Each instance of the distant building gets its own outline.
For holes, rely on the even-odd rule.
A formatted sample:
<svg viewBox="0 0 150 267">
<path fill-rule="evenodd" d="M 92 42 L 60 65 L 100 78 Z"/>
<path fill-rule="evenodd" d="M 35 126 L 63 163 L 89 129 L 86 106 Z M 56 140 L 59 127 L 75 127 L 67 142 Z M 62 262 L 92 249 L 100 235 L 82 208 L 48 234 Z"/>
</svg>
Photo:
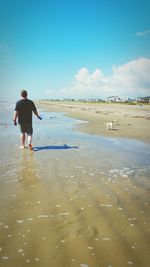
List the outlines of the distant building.
<svg viewBox="0 0 150 267">
<path fill-rule="evenodd" d="M 109 96 L 111 97 L 107 97 L 107 102 L 120 102 L 121 100 L 121 98 L 117 96 Z"/>
<path fill-rule="evenodd" d="M 135 99 L 134 99 L 127 97 L 122 98 L 117 96 L 111 96 L 107 98 L 107 102 L 114 102 L 118 103 L 122 102 L 123 103 L 128 103 L 135 102 Z"/>
<path fill-rule="evenodd" d="M 137 101 L 135 99 L 131 98 L 124 98 L 120 101 L 126 103 L 131 103 Z"/>
<path fill-rule="evenodd" d="M 137 98 L 137 102 L 142 103 L 150 103 L 150 96 L 145 96 L 147 97 L 139 97 Z"/>
</svg>

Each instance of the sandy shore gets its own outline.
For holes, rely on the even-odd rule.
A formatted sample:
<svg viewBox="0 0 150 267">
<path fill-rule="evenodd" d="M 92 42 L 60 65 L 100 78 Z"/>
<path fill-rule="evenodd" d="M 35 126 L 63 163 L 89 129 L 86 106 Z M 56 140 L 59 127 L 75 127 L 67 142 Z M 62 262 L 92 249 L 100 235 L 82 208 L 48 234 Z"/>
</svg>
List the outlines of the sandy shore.
<svg viewBox="0 0 150 267">
<path fill-rule="evenodd" d="M 78 129 L 84 132 L 92 134 L 96 134 L 111 137 L 122 137 L 142 140 L 142 141 L 146 142 L 150 142 L 150 105 L 135 105 L 112 103 L 82 103 L 70 102 L 48 101 L 39 101 L 38 104 L 41 107 L 47 107 L 51 111 L 66 112 L 70 116 L 82 120 L 88 121 L 89 123 L 79 125 Z M 106 126 L 107 122 L 112 122 L 110 121 L 115 121 L 115 126 L 113 130 L 108 130 Z"/>
<path fill-rule="evenodd" d="M 63 111 L 70 116 L 74 116 L 85 119 L 91 114 L 91 120 L 88 126 L 94 122 L 93 118 L 108 117 L 94 111 L 99 105 L 70 105 L 66 103 L 54 103 L 50 104 L 43 103 L 41 107 L 42 122 L 34 116 L 33 150 L 25 149 L 19 149 L 19 139 L 20 131 L 18 126 L 14 127 L 12 120 L 12 107 L 8 108 L 4 105 L 5 109 L 0 108 L 0 145 L 1 149 L 0 158 L 1 165 L 0 186 L 0 266 L 7 267 L 90 267 L 106 267 L 110 266 L 125 267 L 130 265 L 138 267 L 149 267 L 149 231 L 150 227 L 149 204 L 149 178 L 150 168 L 149 164 L 150 152 L 150 144 L 133 140 L 108 138 L 82 133 L 74 129 L 77 120 L 52 111 Z M 100 105 L 104 112 L 112 111 L 108 106 Z M 107 131 L 114 133 L 118 131 Z"/>
</svg>

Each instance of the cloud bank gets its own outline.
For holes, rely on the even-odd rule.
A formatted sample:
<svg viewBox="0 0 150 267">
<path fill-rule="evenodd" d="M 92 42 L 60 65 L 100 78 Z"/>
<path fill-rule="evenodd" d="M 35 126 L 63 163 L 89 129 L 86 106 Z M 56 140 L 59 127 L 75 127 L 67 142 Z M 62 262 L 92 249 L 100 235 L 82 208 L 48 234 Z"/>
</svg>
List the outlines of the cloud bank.
<svg viewBox="0 0 150 267">
<path fill-rule="evenodd" d="M 137 31 L 136 36 L 141 37 L 145 37 L 150 36 L 150 30 L 146 30 L 142 32 L 138 32 Z"/>
<path fill-rule="evenodd" d="M 106 76 L 101 69 L 97 69 L 92 73 L 85 67 L 81 68 L 75 75 L 73 85 L 69 88 L 64 88 L 58 91 L 51 90 L 47 90 L 47 95 L 52 98 L 104 98 L 108 96 L 116 95 L 122 97 L 133 97 L 150 95 L 150 58 L 138 58 L 140 59 L 130 61 L 125 64 L 118 66 L 113 65 L 112 70 L 112 76 Z"/>
</svg>

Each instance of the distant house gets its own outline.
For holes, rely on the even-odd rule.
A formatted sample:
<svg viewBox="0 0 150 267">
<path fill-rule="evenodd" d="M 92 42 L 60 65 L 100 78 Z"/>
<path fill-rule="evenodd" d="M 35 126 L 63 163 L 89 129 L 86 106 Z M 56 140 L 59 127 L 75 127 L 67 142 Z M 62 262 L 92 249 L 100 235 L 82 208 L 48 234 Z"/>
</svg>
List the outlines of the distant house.
<svg viewBox="0 0 150 267">
<path fill-rule="evenodd" d="M 150 96 L 145 96 L 147 97 L 139 97 L 137 98 L 137 102 L 142 103 L 150 103 Z"/>
<path fill-rule="evenodd" d="M 135 99 L 131 98 L 124 98 L 120 101 L 126 103 L 131 103 L 137 101 Z"/>
<path fill-rule="evenodd" d="M 120 102 L 121 100 L 121 98 L 117 96 L 109 96 L 111 97 L 107 97 L 107 102 Z"/>
<path fill-rule="evenodd" d="M 122 103 L 120 102 L 124 103 L 128 103 L 135 102 L 135 99 L 127 97 L 121 97 L 123 98 L 116 96 L 111 96 L 107 98 L 107 102 L 113 102 Z"/>
</svg>

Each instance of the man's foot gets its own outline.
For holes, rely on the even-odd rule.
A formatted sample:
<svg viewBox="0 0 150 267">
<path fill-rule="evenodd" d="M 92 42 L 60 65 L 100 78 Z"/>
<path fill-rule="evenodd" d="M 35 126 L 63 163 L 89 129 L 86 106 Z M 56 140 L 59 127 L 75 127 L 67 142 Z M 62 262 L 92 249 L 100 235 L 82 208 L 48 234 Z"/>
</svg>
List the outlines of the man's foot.
<svg viewBox="0 0 150 267">
<path fill-rule="evenodd" d="M 24 149 L 26 147 L 22 145 L 22 146 L 19 147 L 20 149 Z"/>
<path fill-rule="evenodd" d="M 29 144 L 29 149 L 32 150 L 32 144 Z"/>
</svg>

